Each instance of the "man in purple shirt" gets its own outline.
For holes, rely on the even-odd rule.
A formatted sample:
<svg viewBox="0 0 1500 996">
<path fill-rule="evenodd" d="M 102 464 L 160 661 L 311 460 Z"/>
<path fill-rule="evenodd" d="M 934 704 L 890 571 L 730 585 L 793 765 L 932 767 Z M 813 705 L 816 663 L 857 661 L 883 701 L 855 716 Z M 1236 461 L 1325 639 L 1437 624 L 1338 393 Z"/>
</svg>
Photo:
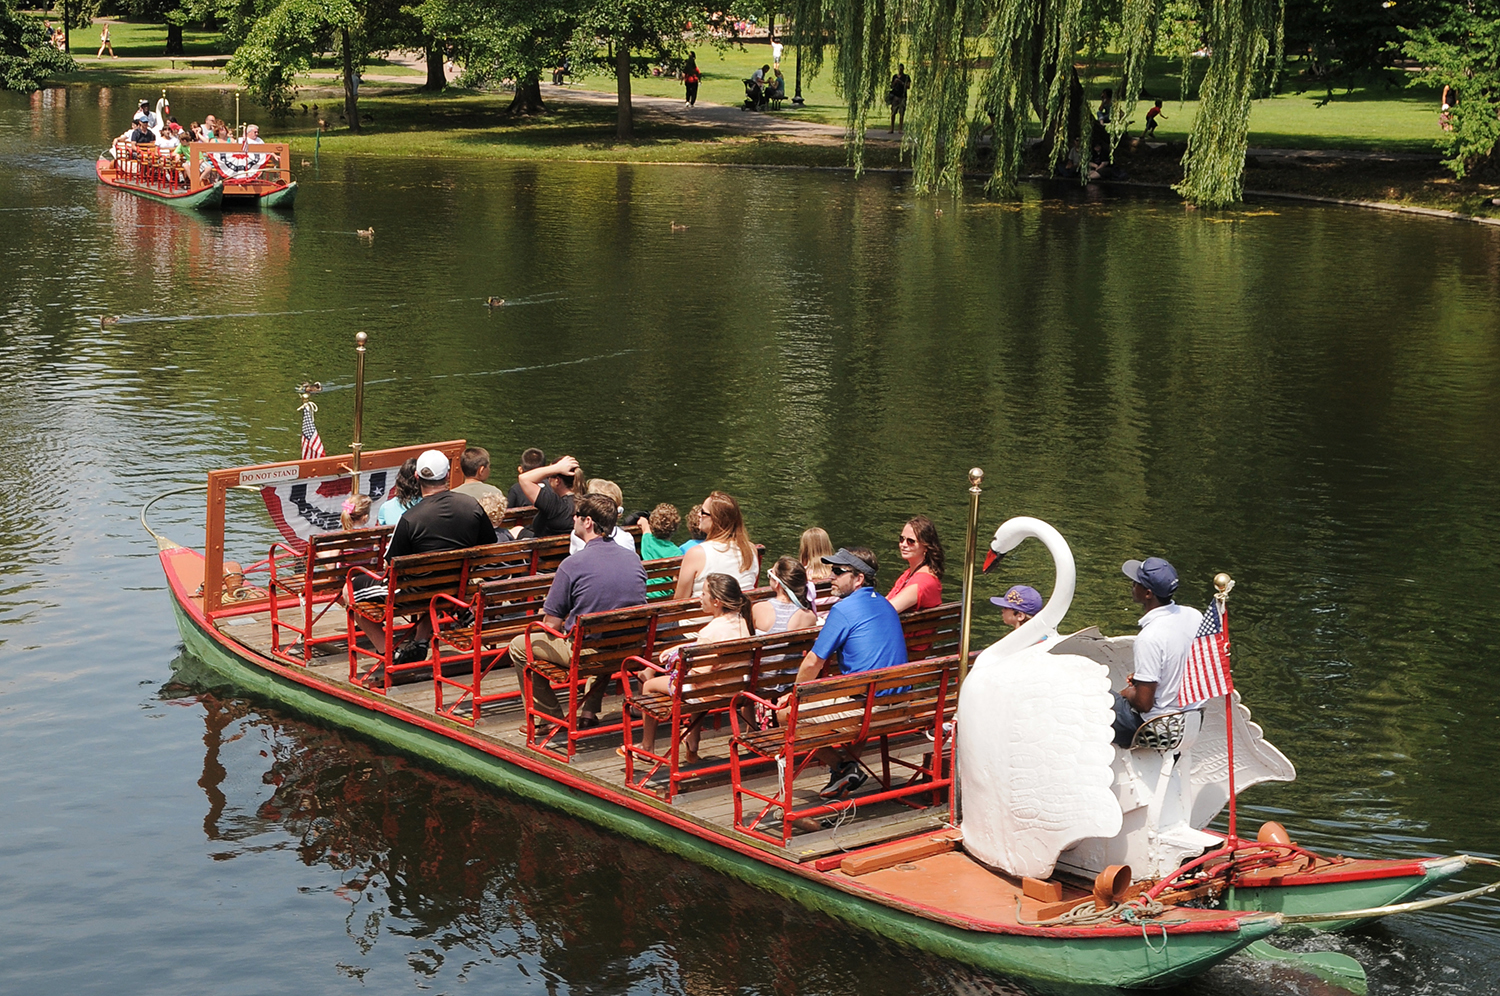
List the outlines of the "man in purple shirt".
<svg viewBox="0 0 1500 996">
<path fill-rule="evenodd" d="M 569 633 L 580 616 L 646 603 L 646 581 L 641 559 L 633 552 L 609 539 L 617 524 L 617 507 L 611 498 L 596 493 L 577 498 L 574 513 L 574 533 L 585 542 L 584 548 L 562 561 L 544 602 L 542 622 L 550 628 Z M 566 666 L 572 654 L 571 642 L 539 631 L 532 634 L 531 645 L 534 658 Z M 609 677 L 595 677 L 581 706 L 578 724 L 582 730 L 596 725 Z M 561 717 L 564 712 L 546 677 L 533 673 L 531 678 L 534 707 L 555 717 Z M 525 682 L 526 638 L 524 634 L 512 640 L 508 649 L 519 680 Z"/>
</svg>

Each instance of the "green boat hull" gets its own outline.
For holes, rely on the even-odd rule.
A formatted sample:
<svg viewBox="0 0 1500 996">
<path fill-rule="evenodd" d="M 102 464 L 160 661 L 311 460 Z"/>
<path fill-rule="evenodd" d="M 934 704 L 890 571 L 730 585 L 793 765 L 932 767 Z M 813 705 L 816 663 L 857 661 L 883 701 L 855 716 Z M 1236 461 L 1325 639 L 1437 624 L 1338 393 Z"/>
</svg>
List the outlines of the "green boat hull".
<svg viewBox="0 0 1500 996">
<path fill-rule="evenodd" d="M 1164 935 L 1160 928 L 1132 936 L 1075 939 L 970 931 L 867 901 L 716 844 L 632 810 L 576 790 L 444 736 L 372 710 L 363 709 L 245 661 L 204 632 L 174 598 L 174 608 L 187 651 L 238 689 L 275 701 L 308 716 L 355 731 L 401 751 L 677 855 L 899 943 L 996 973 L 1065 986 L 1131 988 L 1166 986 L 1192 978 L 1280 928 L 1280 917 L 1249 918 L 1238 931 Z"/>
<path fill-rule="evenodd" d="M 260 206 L 264 208 L 293 209 L 298 184 L 294 181 L 283 188 L 267 194 L 260 198 Z"/>
<path fill-rule="evenodd" d="M 1225 908 L 1237 910 L 1256 910 L 1294 915 L 1308 915 L 1372 909 L 1413 900 L 1460 873 L 1466 866 L 1462 858 L 1429 863 L 1425 876 L 1406 876 L 1322 885 L 1310 884 L 1285 887 L 1242 888 L 1230 890 L 1225 899 Z M 1340 920 L 1317 924 L 1316 929 L 1324 931 L 1344 931 L 1369 923 L 1378 917 L 1358 920 Z"/>
</svg>

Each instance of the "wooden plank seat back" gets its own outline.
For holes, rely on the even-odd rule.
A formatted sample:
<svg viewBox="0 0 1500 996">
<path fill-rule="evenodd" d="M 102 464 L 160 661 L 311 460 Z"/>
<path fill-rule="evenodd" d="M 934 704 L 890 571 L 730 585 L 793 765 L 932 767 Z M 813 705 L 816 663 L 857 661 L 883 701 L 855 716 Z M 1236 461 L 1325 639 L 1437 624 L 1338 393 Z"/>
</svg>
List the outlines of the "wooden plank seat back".
<svg viewBox="0 0 1500 996">
<path fill-rule="evenodd" d="M 415 624 L 402 619 L 426 616 L 436 595 L 449 595 L 468 602 L 470 584 L 499 578 L 531 575 L 561 551 L 566 556 L 566 536 L 527 539 L 468 548 L 405 555 L 392 558 L 384 573 L 358 566 L 349 571 L 346 592 L 369 581 L 384 583 L 387 591 L 383 599 L 356 602 L 346 593 L 348 608 L 347 632 L 350 681 L 388 693 L 394 675 L 431 668 L 430 659 L 397 666 L 393 660 L 396 637 L 410 631 Z M 382 626 L 385 639 L 384 653 L 358 646 L 357 615 Z M 361 658 L 370 661 L 368 669 L 360 671 Z M 442 623 L 441 619 L 434 621 L 434 630 Z"/>
<path fill-rule="evenodd" d="M 529 527 L 534 519 L 536 511 L 535 506 L 522 506 L 508 507 L 502 515 L 502 519 L 499 528 L 503 528 L 511 531 L 513 536 L 517 531 Z"/>
<path fill-rule="evenodd" d="M 579 739 L 621 732 L 623 723 L 604 724 L 579 732 L 578 709 L 581 697 L 580 686 L 592 678 L 611 679 L 619 675 L 625 660 L 632 657 L 650 658 L 669 647 L 690 639 L 707 620 L 697 599 L 655 600 L 648 604 L 583 615 L 576 620 L 572 632 L 565 635 L 536 621 L 525 626 L 526 672 L 540 674 L 556 689 L 567 692 L 563 717 L 554 717 L 539 710 L 533 700 L 530 680 L 523 681 L 522 686 L 528 746 L 563 761 L 571 761 Z M 542 632 L 570 643 L 570 661 L 561 666 L 534 656 L 532 638 Z M 565 745 L 552 746 L 552 740 L 565 734 Z"/>
<path fill-rule="evenodd" d="M 626 779 L 628 787 L 672 801 L 683 781 L 727 772 L 730 764 L 701 764 L 684 774 L 681 764 L 682 744 L 689 732 L 712 714 L 727 711 L 740 691 L 765 691 L 792 684 L 805 654 L 811 649 L 820 631 L 815 628 L 759 634 L 739 639 L 706 644 L 686 643 L 676 663 L 670 666 L 636 656 L 623 663 L 626 671 L 676 672 L 676 691 L 670 694 L 632 692 L 622 676 L 627 706 L 655 717 L 664 727 L 669 739 L 665 754 L 654 753 L 634 744 L 633 723 L 627 721 L 625 733 Z M 664 765 L 669 773 L 661 792 L 649 784 Z M 637 777 L 635 762 L 641 760 L 643 772 Z"/>
<path fill-rule="evenodd" d="M 379 571 L 392 530 L 388 525 L 369 528 L 318 534 L 308 539 L 305 552 L 281 542 L 272 543 L 268 557 L 270 574 L 269 591 L 273 654 L 281 659 L 307 666 L 311 661 L 314 646 L 346 640 L 345 631 L 322 636 L 314 635 L 314 625 L 339 601 L 350 569 L 358 566 Z M 284 620 L 281 613 L 292 607 L 293 602 L 300 610 L 300 625 Z M 282 649 L 282 630 L 297 634 L 291 649 Z"/>
<path fill-rule="evenodd" d="M 766 730 L 753 729 L 739 718 L 740 705 L 773 704 L 752 692 L 739 692 L 729 712 L 733 733 L 730 743 L 731 782 L 735 829 L 756 838 L 785 847 L 797 819 L 833 814 L 857 804 L 867 805 L 897 798 L 911 806 L 910 796 L 929 795 L 929 806 L 944 800 L 951 783 L 951 774 L 943 762 L 947 749 L 943 719 L 952 715 L 957 686 L 957 654 L 877 670 L 817 679 L 793 686 L 784 725 Z M 827 800 L 798 810 L 793 792 L 795 779 L 807 768 L 820 748 L 862 746 L 873 741 L 879 741 L 882 762 L 878 790 L 847 800 Z M 746 787 L 743 776 L 752 759 L 777 760 L 782 765 L 775 796 Z M 888 746 L 892 738 L 925 732 L 932 734 L 933 745 L 920 764 L 892 757 Z M 779 810 L 781 827 L 777 836 L 760 830 L 760 823 Z M 892 765 L 910 770 L 912 776 L 900 786 L 892 782 Z M 747 820 L 744 801 L 748 797 L 760 805 Z"/>
<path fill-rule="evenodd" d="M 509 667 L 508 649 L 510 641 L 525 630 L 527 623 L 541 619 L 544 601 L 557 574 L 552 572 L 525 576 L 484 581 L 471 585 L 471 598 L 466 601 L 445 594 L 434 597 L 431 609 L 434 626 L 433 648 L 435 707 L 438 714 L 471 727 L 477 726 L 483 706 L 520 699 L 520 689 L 488 694 L 482 693 L 483 680 L 497 667 Z M 457 695 L 445 700 L 445 687 Z M 465 662 L 468 667 L 454 668 L 457 662 Z"/>
<path fill-rule="evenodd" d="M 470 588 L 474 595 L 466 606 L 470 614 L 453 618 L 451 614 L 460 608 L 454 599 L 444 596 L 445 613 L 433 612 L 433 619 L 449 618 L 460 625 L 435 627 L 433 655 L 440 669 L 434 676 L 437 712 L 469 727 L 478 723 L 483 706 L 519 699 L 520 689 L 490 694 L 482 693 L 482 681 L 497 667 L 507 666 L 508 643 L 523 631 L 526 623 L 540 618 L 542 606 L 556 572 L 518 578 L 485 579 Z M 667 578 L 673 585 L 681 563 L 681 556 L 643 562 L 649 584 L 652 578 Z M 460 681 L 452 666 L 460 657 L 472 662 L 465 679 Z M 458 696 L 445 702 L 443 689 L 446 684 Z"/>
</svg>

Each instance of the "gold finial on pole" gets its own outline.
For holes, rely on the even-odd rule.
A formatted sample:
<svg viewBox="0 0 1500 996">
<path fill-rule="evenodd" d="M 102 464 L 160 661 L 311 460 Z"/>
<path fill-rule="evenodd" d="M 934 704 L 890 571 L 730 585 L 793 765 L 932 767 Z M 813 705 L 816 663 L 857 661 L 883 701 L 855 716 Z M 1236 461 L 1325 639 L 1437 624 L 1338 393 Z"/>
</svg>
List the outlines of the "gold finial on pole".
<svg viewBox="0 0 1500 996">
<path fill-rule="evenodd" d="M 353 440 L 351 444 L 353 481 L 352 493 L 356 495 L 360 493 L 360 479 L 362 444 L 362 420 L 365 360 L 368 335 L 362 331 L 355 335 L 356 353 L 356 368 L 355 397 L 353 423 Z"/>
<path fill-rule="evenodd" d="M 965 548 L 962 603 L 962 618 L 959 648 L 959 682 L 960 688 L 967 675 L 968 668 L 973 596 L 974 572 L 976 556 L 979 499 L 982 492 L 983 469 L 976 467 L 969 470 L 969 507 L 967 529 L 967 540 Z"/>
</svg>

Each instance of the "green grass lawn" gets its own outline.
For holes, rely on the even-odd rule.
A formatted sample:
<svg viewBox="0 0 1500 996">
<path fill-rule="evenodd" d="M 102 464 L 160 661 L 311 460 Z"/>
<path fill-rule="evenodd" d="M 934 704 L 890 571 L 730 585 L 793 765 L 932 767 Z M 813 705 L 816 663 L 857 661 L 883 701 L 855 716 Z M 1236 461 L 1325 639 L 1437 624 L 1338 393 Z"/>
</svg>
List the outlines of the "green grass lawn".
<svg viewBox="0 0 1500 996">
<path fill-rule="evenodd" d="M 1297 94 L 1299 63 L 1294 60 L 1287 67 L 1281 94 L 1253 103 L 1250 142 L 1254 147 L 1432 152 L 1438 135 L 1435 92 L 1421 88 L 1401 88 L 1379 79 L 1330 95 L 1320 88 Z M 164 25 L 120 20 L 111 28 L 119 59 L 94 59 L 98 29 L 75 29 L 74 48 L 83 70 L 62 81 L 108 84 L 162 82 L 181 86 L 196 81 L 219 86 L 236 85 L 213 66 L 201 66 L 183 73 L 186 64 L 159 55 L 165 43 Z M 744 100 L 743 79 L 771 59 L 768 44 L 751 42 L 721 49 L 705 44 L 696 47 L 703 78 L 698 99 L 733 106 Z M 1177 59 L 1158 58 L 1150 63 L 1143 88 L 1150 96 L 1164 98 L 1164 119 L 1156 132 L 1159 139 L 1182 142 L 1187 138 L 1197 106 L 1196 100 L 1180 101 L 1182 65 Z M 846 111 L 832 84 L 833 54 L 828 50 L 822 72 L 815 78 L 804 72 L 802 89 L 806 103 L 797 109 L 788 101 L 778 116 L 838 125 L 845 123 Z M 633 94 L 680 100 L 684 95 L 683 83 L 670 77 L 633 78 Z M 190 55 L 224 56 L 221 35 L 186 29 L 183 40 Z M 1083 71 L 1088 99 L 1095 102 L 1116 68 L 1106 61 Z M 379 60 L 366 68 L 366 75 L 417 79 L 425 76 L 423 70 Z M 581 71 L 573 85 L 608 91 L 616 89 L 613 77 Z M 789 96 L 795 92 L 796 48 L 788 45 L 781 61 Z M 312 86 L 329 87 L 339 67 L 332 59 L 320 60 Z M 1140 134 L 1149 102 L 1137 106 L 1131 133 Z M 1189 92 L 1201 78 L 1203 62 L 1193 60 Z M 381 88 L 372 79 L 361 93 L 373 97 Z M 883 123 L 884 107 L 876 107 L 871 126 Z M 404 98 L 424 107 L 427 95 Z M 543 100 L 555 87 L 544 77 Z M 429 127 L 443 128 L 443 117 L 435 117 Z M 487 97 L 492 104 L 504 101 L 504 94 Z"/>
</svg>

